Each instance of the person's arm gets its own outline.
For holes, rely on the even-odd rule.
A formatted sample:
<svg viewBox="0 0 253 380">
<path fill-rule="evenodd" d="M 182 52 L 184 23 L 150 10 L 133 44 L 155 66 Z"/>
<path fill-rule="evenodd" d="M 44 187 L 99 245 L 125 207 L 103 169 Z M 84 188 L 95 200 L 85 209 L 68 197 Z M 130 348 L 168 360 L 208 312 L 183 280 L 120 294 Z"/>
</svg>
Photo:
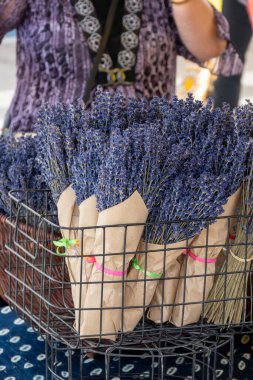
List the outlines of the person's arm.
<svg viewBox="0 0 253 380">
<path fill-rule="evenodd" d="M 189 0 L 181 4 L 172 3 L 173 14 L 180 38 L 187 49 L 191 52 L 194 57 L 203 62 L 211 58 L 221 56 L 227 45 L 227 41 L 219 35 L 215 16 L 213 8 L 207 0 Z"/>
<path fill-rule="evenodd" d="M 12 29 L 16 28 L 22 20 L 24 14 L 27 7 L 27 0 L 0 0 L 0 42 L 6 33 L 10 31 Z"/>
<path fill-rule="evenodd" d="M 246 6 L 247 4 L 247 9 L 249 17 L 252 27 L 253 30 L 253 0 L 247 0 Z"/>
</svg>

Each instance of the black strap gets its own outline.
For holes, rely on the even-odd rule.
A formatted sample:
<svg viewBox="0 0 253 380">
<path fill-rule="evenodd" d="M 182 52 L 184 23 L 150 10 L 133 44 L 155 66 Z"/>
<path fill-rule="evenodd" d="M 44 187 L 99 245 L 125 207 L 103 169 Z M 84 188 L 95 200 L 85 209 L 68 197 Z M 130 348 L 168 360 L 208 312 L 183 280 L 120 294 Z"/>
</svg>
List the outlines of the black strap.
<svg viewBox="0 0 253 380">
<path fill-rule="evenodd" d="M 119 0 L 112 0 L 111 3 L 106 20 L 104 31 L 97 54 L 94 59 L 93 66 L 86 85 L 85 92 L 83 98 L 84 103 L 88 103 L 92 89 L 94 86 L 98 69 L 102 56 L 105 51 L 106 47 L 112 28 L 113 23 L 115 16 Z"/>
</svg>

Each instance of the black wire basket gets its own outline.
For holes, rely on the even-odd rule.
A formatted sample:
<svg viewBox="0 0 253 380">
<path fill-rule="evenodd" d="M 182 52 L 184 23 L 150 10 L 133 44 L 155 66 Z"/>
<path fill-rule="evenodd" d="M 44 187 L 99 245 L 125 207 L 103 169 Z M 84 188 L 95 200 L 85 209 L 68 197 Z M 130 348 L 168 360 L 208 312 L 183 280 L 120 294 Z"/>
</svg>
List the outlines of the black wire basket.
<svg viewBox="0 0 253 380">
<path fill-rule="evenodd" d="M 121 358 L 134 355 L 138 352 L 148 352 L 151 359 L 159 358 L 159 369 L 152 371 L 152 379 L 163 379 L 164 358 L 181 354 L 191 359 L 193 366 L 199 354 L 205 357 L 216 357 L 222 337 L 226 336 L 231 345 L 231 355 L 233 350 L 231 342 L 234 332 L 251 331 L 252 321 L 251 266 L 245 264 L 242 270 L 230 271 L 228 265 L 228 253 L 235 245 L 233 238 L 225 238 L 225 244 L 209 245 L 209 226 L 214 220 L 206 221 L 206 240 L 204 245 L 198 245 L 190 235 L 176 246 L 165 245 L 156 249 L 143 242 L 135 251 L 127 251 L 127 242 L 134 228 L 142 228 L 144 241 L 148 225 L 133 224 L 79 228 L 66 228 L 55 223 L 56 216 L 47 213 L 50 191 L 31 191 L 10 192 L 11 204 L 11 212 L 9 220 L 10 238 L 6 247 L 9 254 L 9 264 L 6 270 L 8 278 L 8 290 L 6 297 L 17 314 L 26 320 L 46 338 L 48 369 L 54 379 L 61 379 L 56 367 L 58 351 L 78 350 L 81 363 L 87 352 L 105 355 L 106 361 L 106 379 L 110 379 L 110 357 L 117 355 Z M 84 237 L 87 231 L 98 233 L 102 242 L 100 251 L 95 255 L 85 256 Z M 227 296 L 228 285 L 239 273 L 243 284 L 243 293 L 236 300 Z M 239 302 L 242 310 L 240 320 L 227 322 L 227 305 L 234 301 Z M 76 245 L 66 252 L 58 245 L 66 231 L 77 236 Z M 36 192 L 45 199 L 45 210 L 40 214 L 31 208 L 29 200 Z M 210 323 L 206 309 L 217 302 L 221 305 L 221 314 L 217 323 Z M 218 299 L 207 297 L 219 276 L 224 279 L 224 290 Z M 122 240 L 122 249 L 118 252 L 111 251 L 109 256 L 107 238 L 113 236 L 116 240 L 119 236 Z M 229 236 L 238 215 L 220 218 L 226 219 Z M 202 249 L 204 256 L 198 260 L 192 252 L 194 248 Z M 208 253 L 210 249 L 218 249 L 219 253 L 215 259 L 209 259 Z M 245 247 L 245 256 L 252 243 L 247 239 L 239 244 Z M 163 223 L 164 229 L 169 228 L 180 220 Z M 188 272 L 192 264 L 201 266 L 201 270 Z M 159 257 L 160 270 L 150 264 Z M 68 370 L 71 374 L 73 363 L 68 358 Z M 85 379 L 81 365 L 78 379 Z M 198 296 L 189 293 L 189 283 Z M 210 379 L 215 379 L 215 363 L 213 369 Z M 171 273 L 172 265 L 180 269 Z M 231 377 L 233 363 L 229 363 Z M 173 257 L 173 265 L 167 257 Z M 180 295 L 176 297 L 179 287 L 181 291 Z M 194 370 L 190 378 L 195 379 Z M 176 263 L 173 255 L 177 252 Z M 201 377 L 209 379 L 209 374 Z M 211 366 L 204 364 L 203 369 Z M 108 232 L 113 227 L 113 234 Z M 193 221 L 182 221 L 189 224 Z M 74 267 L 75 275 L 71 273 Z M 136 271 L 134 277 L 131 271 Z"/>
<path fill-rule="evenodd" d="M 80 379 L 84 380 L 93 379 L 115 380 L 122 379 L 128 380 L 133 379 L 168 380 L 166 379 L 216 380 L 220 375 L 220 371 L 218 363 L 222 363 L 226 365 L 226 372 L 222 378 L 224 380 L 232 380 L 233 373 L 234 336 L 230 334 L 217 334 L 196 339 L 193 335 L 189 334 L 187 338 L 180 336 L 172 336 L 168 341 L 161 344 L 145 345 L 129 347 L 113 347 L 109 348 L 102 353 L 96 354 L 97 363 L 99 363 L 96 368 L 87 368 L 87 363 L 92 361 L 89 354 L 95 353 L 91 350 L 73 350 L 49 337 L 46 340 L 46 348 L 47 378 L 55 380 L 62 380 L 66 378 L 75 380 Z"/>
</svg>

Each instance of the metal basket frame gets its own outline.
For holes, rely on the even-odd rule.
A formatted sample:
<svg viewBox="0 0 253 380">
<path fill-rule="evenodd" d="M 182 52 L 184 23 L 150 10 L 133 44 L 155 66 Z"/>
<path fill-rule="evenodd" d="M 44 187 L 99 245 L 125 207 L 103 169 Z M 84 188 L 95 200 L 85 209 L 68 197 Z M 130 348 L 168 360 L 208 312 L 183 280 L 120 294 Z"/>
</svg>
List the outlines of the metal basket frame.
<svg viewBox="0 0 253 380">
<path fill-rule="evenodd" d="M 217 361 L 222 358 L 227 362 L 228 376 L 225 380 L 231 380 L 233 376 L 234 335 L 230 334 L 218 334 L 211 336 L 202 336 L 202 338 L 197 340 L 192 336 L 189 335 L 186 340 L 182 337 L 178 339 L 172 338 L 161 346 L 154 344 L 152 348 L 148 345 L 143 345 L 139 347 L 123 347 L 119 348 L 113 347 L 109 348 L 103 353 L 104 359 L 104 374 L 91 377 L 89 373 L 85 373 L 84 360 L 89 358 L 89 354 L 94 354 L 93 350 L 73 350 L 68 347 L 57 342 L 49 336 L 45 340 L 45 349 L 47 366 L 46 379 L 59 380 L 65 380 L 61 375 L 62 367 L 58 364 L 62 364 L 63 354 L 65 357 L 65 366 L 64 370 L 68 372 L 68 379 L 75 380 L 79 379 L 86 380 L 93 378 L 99 380 L 105 380 L 116 379 L 130 379 L 139 379 L 139 373 L 133 372 L 126 374 L 122 370 L 125 361 L 131 361 L 135 359 L 145 358 L 151 370 L 147 375 L 150 380 L 180 379 L 184 378 L 179 374 L 166 376 L 166 366 L 168 361 L 174 358 L 180 358 L 188 361 L 189 372 L 187 378 L 193 380 L 217 380 Z M 229 350 L 230 356 L 222 355 L 219 351 L 225 345 Z M 112 361 L 117 361 L 117 368 L 111 365 Z M 198 373 L 195 371 L 198 365 Z M 97 354 L 101 355 L 101 351 Z"/>
<path fill-rule="evenodd" d="M 119 331 L 118 338 L 115 342 L 105 339 L 100 327 L 100 333 L 95 336 L 81 336 L 79 331 L 74 328 L 75 311 L 84 312 L 81 308 L 75 309 L 71 298 L 71 283 L 69 279 L 65 261 L 65 257 L 57 255 L 53 242 L 62 230 L 76 230 L 76 228 L 66 228 L 55 223 L 55 216 L 47 213 L 50 194 L 49 190 L 24 190 L 26 191 L 10 192 L 11 204 L 11 209 L 9 221 L 10 237 L 6 248 L 9 254 L 9 265 L 6 270 L 9 281 L 8 291 L 6 297 L 17 314 L 28 321 L 36 330 L 46 338 L 46 347 L 48 363 L 48 370 L 53 379 L 61 379 L 57 374 L 49 359 L 54 356 L 60 343 L 65 351 L 79 349 L 80 357 L 89 352 L 97 353 L 105 355 L 106 369 L 106 379 L 109 379 L 110 357 L 120 352 L 119 357 L 126 357 L 125 350 L 131 350 L 135 353 L 139 350 L 147 350 L 153 358 L 158 357 L 161 363 L 169 356 L 173 356 L 172 347 L 177 348 L 192 347 L 191 352 L 193 362 L 201 350 L 209 355 L 218 353 L 219 344 L 210 345 L 210 337 L 215 336 L 219 342 L 224 333 L 230 339 L 231 349 L 231 358 L 233 350 L 232 337 L 235 332 L 253 331 L 252 326 L 252 308 L 253 296 L 247 293 L 246 278 L 252 275 L 251 268 L 240 271 L 245 278 L 245 291 L 242 298 L 243 304 L 242 322 L 232 324 L 222 323 L 218 325 L 210 324 L 201 316 L 199 322 L 189 325 L 176 327 L 169 323 L 154 324 L 146 319 L 146 309 L 150 306 L 145 303 L 145 293 L 143 305 L 143 317 L 134 331 L 126 333 Z M 45 208 L 43 213 L 33 210 L 29 204 L 29 197 L 36 192 L 44 193 Z M 112 307 L 111 312 L 119 308 L 121 312 L 123 326 L 124 298 L 124 288 L 127 281 L 124 277 L 108 283 L 120 283 L 122 287 L 122 307 Z M 125 240 L 130 227 L 138 226 L 134 224 L 113 226 L 125 230 Z M 200 303 L 203 310 L 210 300 L 205 300 L 205 281 L 204 279 L 203 297 Z M 178 221 L 160 222 L 167 226 L 178 222 L 191 223 L 195 220 L 185 221 Z M 229 229 L 237 216 L 227 216 Z M 103 229 L 103 235 L 105 241 L 105 231 L 112 226 L 89 227 Z M 188 249 L 191 236 L 187 236 L 186 244 L 182 249 Z M 144 288 L 150 279 L 146 275 L 142 281 Z M 103 314 L 103 294 L 101 294 L 101 307 L 97 309 Z M 156 378 L 154 373 L 152 379 L 163 379 L 163 370 Z M 229 250 L 235 244 L 228 241 L 225 248 Z M 205 248 L 207 257 L 207 248 L 220 246 L 208 246 L 208 240 L 206 245 L 197 248 Z M 238 273 L 226 271 L 223 275 L 226 279 L 228 275 Z M 223 300 L 225 309 L 227 300 L 225 288 Z M 205 279 L 209 276 L 206 265 L 205 273 L 201 275 Z M 249 242 L 245 241 L 241 245 L 245 246 L 246 252 Z M 232 375 L 232 357 L 229 366 L 229 370 Z M 104 261 L 105 253 L 104 248 L 100 255 Z M 79 228 L 81 235 L 88 228 Z M 162 308 L 166 306 L 163 302 L 156 306 Z M 185 279 L 192 277 L 186 275 L 179 277 Z M 126 249 L 124 244 L 124 254 L 130 254 Z M 136 253 L 146 253 L 146 262 L 148 250 Z M 125 268 L 125 259 L 123 259 L 123 272 Z M 59 277 L 55 278 L 55 271 L 59 273 Z M 184 308 L 187 303 L 173 305 L 180 305 Z M 58 298 L 60 293 L 62 297 L 60 303 Z M 189 348 L 184 353 L 189 356 Z M 147 227 L 145 223 L 144 228 L 144 236 Z M 101 286 L 104 285 L 102 273 Z M 123 256 L 121 252 L 114 254 Z M 248 216 L 241 216 L 247 220 Z M 213 222 L 211 217 L 208 222 Z M 206 342 L 202 345 L 202 339 Z"/>
</svg>

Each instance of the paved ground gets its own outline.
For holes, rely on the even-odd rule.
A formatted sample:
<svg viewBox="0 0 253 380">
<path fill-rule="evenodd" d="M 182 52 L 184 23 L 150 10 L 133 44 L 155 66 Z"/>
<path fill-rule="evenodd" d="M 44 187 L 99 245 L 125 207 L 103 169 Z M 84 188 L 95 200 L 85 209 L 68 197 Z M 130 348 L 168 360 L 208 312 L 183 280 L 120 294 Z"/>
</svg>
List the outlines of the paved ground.
<svg viewBox="0 0 253 380">
<path fill-rule="evenodd" d="M 4 115 L 11 101 L 15 86 L 15 37 L 11 36 L 5 37 L 5 38 L 0 46 L 0 126 L 2 126 L 3 122 Z M 245 99 L 249 99 L 253 101 L 253 39 L 248 53 L 248 57 L 247 62 L 242 80 L 241 103 Z M 179 75 L 180 77 L 182 74 L 182 64 L 180 64 Z"/>
</svg>

